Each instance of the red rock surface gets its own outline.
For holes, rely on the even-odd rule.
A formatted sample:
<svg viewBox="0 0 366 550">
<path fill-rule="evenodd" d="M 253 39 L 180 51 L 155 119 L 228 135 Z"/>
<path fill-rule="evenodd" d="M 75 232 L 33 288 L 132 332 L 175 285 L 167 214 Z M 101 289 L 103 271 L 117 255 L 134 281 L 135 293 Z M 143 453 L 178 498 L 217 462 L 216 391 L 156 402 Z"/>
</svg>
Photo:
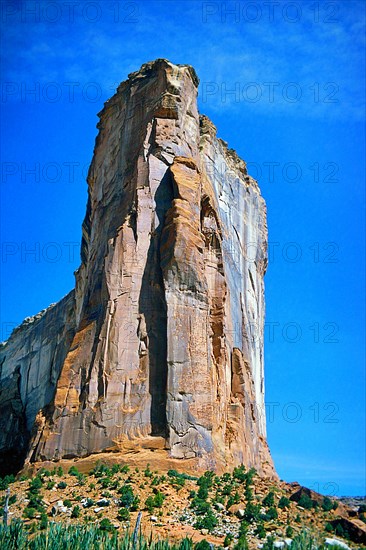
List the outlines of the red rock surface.
<svg viewBox="0 0 366 550">
<path fill-rule="evenodd" d="M 124 451 L 133 440 L 137 450 L 161 441 L 167 458 L 194 460 L 197 468 L 222 470 L 240 463 L 255 467 L 261 475 L 276 476 L 266 441 L 264 403 L 263 343 L 264 303 L 263 277 L 267 266 L 267 232 L 265 204 L 256 182 L 247 173 L 245 163 L 218 138 L 213 124 L 197 111 L 197 77 L 192 67 L 161 60 L 145 64 L 121 84 L 101 112 L 93 160 L 88 175 L 88 202 L 81 247 L 82 264 L 76 273 L 76 288 L 63 301 L 16 330 L 1 350 L 1 390 L 12 396 L 15 407 L 2 397 L 0 446 L 6 470 L 9 453 L 17 449 L 20 462 L 24 453 L 29 461 L 79 457 L 112 449 Z"/>
</svg>

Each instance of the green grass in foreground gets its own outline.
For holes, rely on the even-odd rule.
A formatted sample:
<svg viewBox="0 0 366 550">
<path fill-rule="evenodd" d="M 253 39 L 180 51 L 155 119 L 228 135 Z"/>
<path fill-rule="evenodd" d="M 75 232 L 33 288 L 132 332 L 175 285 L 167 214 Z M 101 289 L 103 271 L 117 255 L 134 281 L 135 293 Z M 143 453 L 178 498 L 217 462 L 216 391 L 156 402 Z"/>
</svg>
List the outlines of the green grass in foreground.
<svg viewBox="0 0 366 550">
<path fill-rule="evenodd" d="M 60 523 L 52 523 L 43 531 L 35 533 L 29 533 L 25 528 L 21 520 L 13 520 L 7 528 L 0 524 L 0 550 L 209 550 L 214 547 L 205 540 L 195 544 L 188 538 L 182 539 L 179 543 L 173 544 L 166 540 L 148 540 L 142 536 L 138 536 L 134 545 L 134 538 L 132 533 L 121 534 L 114 530 L 105 530 L 99 525 L 64 525 Z M 305 531 L 294 538 L 289 548 L 291 550 L 323 550 L 323 546 L 319 544 Z M 263 546 L 263 550 L 274 550 L 274 538 L 268 537 Z M 248 548 L 246 540 L 239 540 L 235 546 L 234 542 L 234 550 L 244 550 Z"/>
</svg>

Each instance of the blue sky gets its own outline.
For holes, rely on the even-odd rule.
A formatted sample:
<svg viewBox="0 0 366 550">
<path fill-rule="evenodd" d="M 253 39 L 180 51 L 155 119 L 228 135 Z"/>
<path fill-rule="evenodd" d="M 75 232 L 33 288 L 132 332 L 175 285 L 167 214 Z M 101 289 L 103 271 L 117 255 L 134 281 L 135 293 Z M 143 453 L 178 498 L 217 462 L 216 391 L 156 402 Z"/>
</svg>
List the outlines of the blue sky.
<svg viewBox="0 0 366 550">
<path fill-rule="evenodd" d="M 365 494 L 364 243 L 365 166 L 364 161 L 364 57 L 365 5 L 363 1 L 307 2 L 276 2 L 156 1 L 116 2 L 2 1 L 2 69 L 1 196 L 2 200 L 1 339 L 5 339 L 13 326 L 59 299 L 74 286 L 73 271 L 78 267 L 81 227 L 86 201 L 85 174 L 93 152 L 98 112 L 119 83 L 146 61 L 161 57 L 194 66 L 200 78 L 199 107 L 218 126 L 218 134 L 247 161 L 251 173 L 259 182 L 268 207 L 270 261 L 266 279 L 266 313 L 265 342 L 267 420 L 269 444 L 281 479 L 296 480 L 322 492 L 334 494 Z"/>
</svg>

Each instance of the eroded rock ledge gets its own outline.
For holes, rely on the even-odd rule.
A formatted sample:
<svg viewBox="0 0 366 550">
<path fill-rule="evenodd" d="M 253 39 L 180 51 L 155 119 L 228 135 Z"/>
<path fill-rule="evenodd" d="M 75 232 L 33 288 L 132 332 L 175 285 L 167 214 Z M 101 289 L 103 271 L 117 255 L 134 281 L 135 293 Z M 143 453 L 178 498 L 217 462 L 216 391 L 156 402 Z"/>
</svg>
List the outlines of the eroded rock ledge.
<svg viewBox="0 0 366 550">
<path fill-rule="evenodd" d="M 98 135 L 88 178 L 88 203 L 82 231 L 81 266 L 77 272 L 75 291 L 30 323 L 22 324 L 1 349 L 0 440 L 4 469 L 9 469 L 9 456 L 16 451 L 19 461 L 51 460 L 125 448 L 128 441 L 141 442 L 160 441 L 171 458 L 196 460 L 197 467 L 221 470 L 238 463 L 254 466 L 261 474 L 276 475 L 266 442 L 264 401 L 263 346 L 264 300 L 263 279 L 267 264 L 267 240 L 266 209 L 257 184 L 247 173 L 245 162 L 216 135 L 216 129 L 206 116 L 199 116 L 197 109 L 198 78 L 192 67 L 159 60 L 146 64 L 121 85 L 99 114 Z"/>
</svg>

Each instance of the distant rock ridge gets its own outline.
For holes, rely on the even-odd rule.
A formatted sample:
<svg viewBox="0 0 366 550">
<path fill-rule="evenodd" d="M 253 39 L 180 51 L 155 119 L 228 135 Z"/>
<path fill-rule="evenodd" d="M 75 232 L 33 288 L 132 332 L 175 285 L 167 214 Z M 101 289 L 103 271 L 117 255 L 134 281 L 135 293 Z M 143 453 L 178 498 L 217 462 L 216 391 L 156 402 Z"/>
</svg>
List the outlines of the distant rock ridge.
<svg viewBox="0 0 366 550">
<path fill-rule="evenodd" d="M 267 236 L 266 207 L 256 181 L 247 174 L 245 162 L 216 135 L 216 128 L 206 116 L 199 116 L 197 105 L 198 78 L 193 68 L 160 59 L 144 64 L 139 71 L 130 74 L 100 112 L 99 131 L 88 176 L 88 203 L 82 228 L 81 265 L 76 274 L 76 287 L 62 300 L 18 327 L 0 350 L 0 448 L 3 471 L 14 469 L 26 462 L 84 456 L 108 450 L 123 450 L 130 440 L 155 449 L 158 440 L 170 458 L 194 460 L 198 469 L 223 470 L 239 463 L 255 467 L 261 475 L 276 476 L 266 440 L 264 401 L 263 332 L 265 306 L 263 279 L 267 266 Z"/>
</svg>

